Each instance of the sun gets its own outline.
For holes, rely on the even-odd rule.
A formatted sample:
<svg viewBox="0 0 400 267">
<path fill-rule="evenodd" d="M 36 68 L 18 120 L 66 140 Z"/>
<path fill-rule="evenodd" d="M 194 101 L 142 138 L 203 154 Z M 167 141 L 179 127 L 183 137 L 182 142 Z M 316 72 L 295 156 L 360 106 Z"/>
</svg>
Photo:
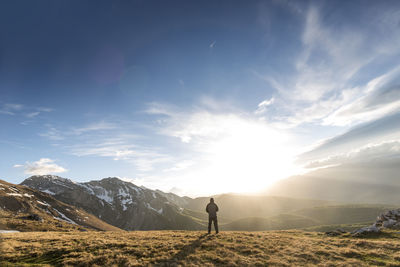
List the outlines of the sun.
<svg viewBox="0 0 400 267">
<path fill-rule="evenodd" d="M 298 167 L 293 163 L 297 152 L 296 146 L 293 144 L 291 136 L 284 132 L 273 128 L 264 122 L 250 120 L 234 117 L 235 118 L 225 119 L 221 125 L 217 136 L 202 142 L 202 155 L 199 161 L 202 162 L 185 174 L 188 182 L 192 185 L 194 191 L 206 193 L 210 194 L 226 192 L 247 193 L 254 193 L 263 190 L 276 181 L 296 173 Z"/>
</svg>

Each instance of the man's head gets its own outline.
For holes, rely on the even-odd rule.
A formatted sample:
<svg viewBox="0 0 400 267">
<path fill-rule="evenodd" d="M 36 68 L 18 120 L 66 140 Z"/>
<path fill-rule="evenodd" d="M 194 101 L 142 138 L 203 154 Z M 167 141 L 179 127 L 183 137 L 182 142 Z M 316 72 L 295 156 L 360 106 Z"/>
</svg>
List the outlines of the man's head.
<svg viewBox="0 0 400 267">
<path fill-rule="evenodd" d="M 210 198 L 210 203 L 214 203 L 214 198 Z"/>
</svg>

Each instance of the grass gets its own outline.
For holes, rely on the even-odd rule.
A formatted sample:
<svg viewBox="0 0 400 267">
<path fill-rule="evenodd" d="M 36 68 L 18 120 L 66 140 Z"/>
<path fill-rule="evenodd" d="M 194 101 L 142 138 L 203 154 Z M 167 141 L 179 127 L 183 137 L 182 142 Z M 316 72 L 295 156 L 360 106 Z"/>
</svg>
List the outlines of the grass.
<svg viewBox="0 0 400 267">
<path fill-rule="evenodd" d="M 125 232 L 36 232 L 14 233 L 2 234 L 0 260 L 3 266 L 216 266 L 314 266 L 400 266 L 400 234 L 388 231 L 368 238 L 354 238 L 347 234 L 339 237 L 328 237 L 322 233 L 294 231 L 246 232 L 224 232 L 208 235 L 200 231 L 147 231 Z"/>
</svg>

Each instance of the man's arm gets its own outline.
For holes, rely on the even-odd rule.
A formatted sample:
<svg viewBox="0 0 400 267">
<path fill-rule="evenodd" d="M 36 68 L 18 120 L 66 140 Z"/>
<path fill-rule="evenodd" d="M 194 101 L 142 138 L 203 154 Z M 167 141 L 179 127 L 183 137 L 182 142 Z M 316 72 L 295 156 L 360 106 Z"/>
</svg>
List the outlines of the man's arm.
<svg viewBox="0 0 400 267">
<path fill-rule="evenodd" d="M 216 210 L 218 213 L 219 209 L 218 206 L 216 204 Z"/>
<path fill-rule="evenodd" d="M 208 207 L 209 209 L 209 203 L 206 207 L 206 212 L 208 213 L 209 212 Z"/>
</svg>

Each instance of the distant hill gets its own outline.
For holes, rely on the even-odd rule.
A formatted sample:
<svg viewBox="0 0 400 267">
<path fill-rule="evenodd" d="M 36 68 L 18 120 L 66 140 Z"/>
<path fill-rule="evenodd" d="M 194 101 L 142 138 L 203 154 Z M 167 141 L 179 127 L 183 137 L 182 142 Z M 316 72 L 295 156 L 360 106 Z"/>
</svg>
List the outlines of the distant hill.
<svg viewBox="0 0 400 267">
<path fill-rule="evenodd" d="M 92 181 L 84 183 L 76 183 L 68 179 L 50 175 L 44 175 L 40 176 L 32 176 L 21 183 L 30 187 L 50 194 L 56 199 L 83 209 L 110 224 L 125 230 L 137 230 L 190 229 L 194 230 L 199 229 L 204 229 L 204 225 L 182 213 L 182 209 L 178 204 L 185 202 L 185 199 L 170 193 L 164 193 L 137 186 L 129 182 L 123 181 L 117 178 L 107 178 L 97 181 Z"/>
<path fill-rule="evenodd" d="M 299 199 L 286 197 L 264 196 L 252 196 L 233 194 L 224 194 L 222 195 L 214 196 L 215 202 L 221 207 L 218 215 L 228 220 L 234 220 L 249 217 L 268 217 L 279 214 L 306 208 L 331 205 L 337 204 L 337 202 L 329 201 L 323 201 L 315 199 Z M 190 200 L 184 207 L 190 210 L 204 212 L 206 206 L 209 201 L 209 197 L 202 197 Z"/>
<path fill-rule="evenodd" d="M 393 206 L 371 205 L 342 205 L 338 206 L 334 206 L 316 207 L 305 209 L 300 210 L 292 212 L 292 214 L 309 218 L 316 222 L 318 225 L 341 224 L 346 224 L 361 223 L 370 222 L 375 220 L 377 216 L 390 209 L 394 208 Z"/>
<path fill-rule="evenodd" d="M 221 225 L 222 230 L 256 231 L 271 230 L 301 229 L 314 227 L 314 230 L 318 230 L 317 225 L 322 229 L 326 228 L 329 229 L 343 227 L 347 228 L 351 224 L 369 224 L 375 220 L 378 215 L 392 208 L 391 206 L 371 205 L 342 205 L 338 206 L 327 206 L 307 208 L 277 215 L 266 218 L 254 217 L 243 218 Z"/>
<path fill-rule="evenodd" d="M 9 229 L 23 231 L 62 231 L 91 229 L 95 230 L 116 231 L 120 231 L 120 229 L 108 224 L 83 210 L 59 201 L 47 194 L 21 185 L 16 185 L 0 180 L 0 229 L 5 230 Z"/>
<path fill-rule="evenodd" d="M 319 224 L 317 222 L 309 218 L 301 216 L 289 214 L 282 214 L 268 218 L 253 217 L 240 219 L 234 221 L 224 225 L 220 225 L 222 230 L 248 231 L 256 231 L 277 230 L 296 229 L 309 227 L 314 226 Z"/>
</svg>

